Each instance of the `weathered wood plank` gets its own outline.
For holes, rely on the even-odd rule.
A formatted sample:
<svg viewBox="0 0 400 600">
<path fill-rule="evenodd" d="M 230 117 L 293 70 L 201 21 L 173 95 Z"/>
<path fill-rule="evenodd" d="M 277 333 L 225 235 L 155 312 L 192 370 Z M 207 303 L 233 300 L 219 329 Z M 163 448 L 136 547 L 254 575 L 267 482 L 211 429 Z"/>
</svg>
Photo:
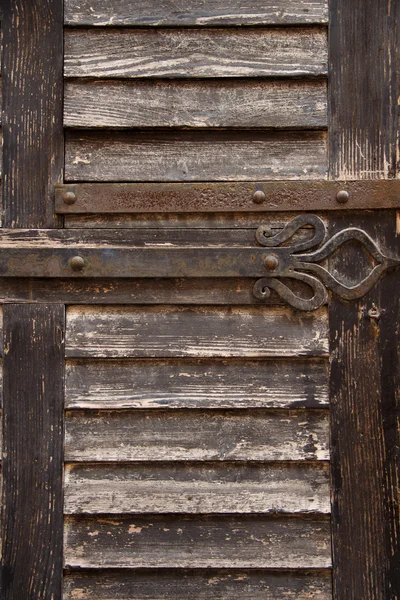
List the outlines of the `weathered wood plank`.
<svg viewBox="0 0 400 600">
<path fill-rule="evenodd" d="M 332 178 L 359 179 L 382 179 L 395 177 L 398 170 L 398 101 L 400 81 L 400 62 L 398 53 L 400 33 L 400 3 L 396 0 L 381 2 L 374 0 L 332 0 L 330 22 L 330 143 L 330 173 Z"/>
<path fill-rule="evenodd" d="M 227 464 L 222 465 L 147 465 L 67 465 L 65 472 L 64 506 L 66 514 L 120 514 L 124 513 L 217 514 L 231 513 L 248 514 L 304 514 L 311 513 L 330 514 L 329 466 L 308 468 L 246 465 L 242 466 Z"/>
<path fill-rule="evenodd" d="M 118 230 L 110 229 L 90 229 L 86 231 L 70 229 L 42 229 L 38 230 L 26 229 L 0 229 L 0 250 L 5 249 L 9 251 L 20 249 L 32 249 L 32 251 L 42 249 L 76 248 L 77 252 L 86 249 L 98 249 L 102 247 L 121 248 L 129 247 L 136 248 L 160 247 L 165 248 L 176 246 L 180 248 L 185 247 L 238 247 L 261 246 L 256 240 L 256 224 L 252 227 L 221 231 L 215 228 L 186 230 L 182 228 L 172 228 L 164 229 L 160 228 L 122 229 Z M 263 224 L 267 225 L 277 233 L 282 229 L 284 223 L 269 214 L 267 221 L 263 220 Z M 296 242 L 311 239 L 313 235 L 312 228 L 303 228 L 292 237 Z"/>
<path fill-rule="evenodd" d="M 186 517 L 160 516 L 136 517 L 119 516 L 114 518 L 110 517 L 66 518 L 64 533 L 64 559 L 66 568 L 113 568 L 151 567 L 174 568 L 267 568 L 290 569 L 327 568 L 331 567 L 330 544 L 330 523 L 325 520 L 313 521 L 285 518 L 275 519 L 259 516 L 237 517 Z"/>
<path fill-rule="evenodd" d="M 150 2 L 143 0 L 115 0 L 111 3 L 106 0 L 96 0 L 95 4 L 89 0 L 65 0 L 65 10 L 64 17 L 66 25 L 137 26 L 165 26 L 194 25 L 198 26 L 217 25 L 251 25 L 324 24 L 328 22 L 328 8 L 326 0 L 267 0 L 263 2 L 257 2 L 246 0 L 230 0 L 204 1 L 200 3 L 193 1 L 176 1 L 166 0 Z"/>
<path fill-rule="evenodd" d="M 67 181 L 220 181 L 239 181 L 279 179 L 321 179 L 327 176 L 326 132 L 303 132 L 293 133 L 271 132 L 171 132 L 108 132 L 68 133 L 66 139 L 65 169 Z"/>
<path fill-rule="evenodd" d="M 2 194 L 3 202 L 3 225 L 7 227 L 55 227 L 60 225 L 61 219 L 54 214 L 54 183 L 62 181 L 64 155 L 62 102 L 63 92 L 63 8 L 61 0 L 6 0 L 2 24 L 2 42 L 3 134 L 4 138 Z"/>
<path fill-rule="evenodd" d="M 104 361 L 71 360 L 66 363 L 66 407 L 72 409 L 183 408 L 321 408 L 329 406 L 328 389 L 328 364 L 326 360 L 254 361 L 241 361 L 233 359 L 228 361 L 180 360 L 159 361 L 139 360 L 118 362 L 109 359 Z"/>
<path fill-rule="evenodd" d="M 245 356 L 250 357 L 305 356 L 325 356 L 328 352 L 328 326 L 326 309 L 321 309 L 311 314 L 297 313 L 287 308 L 275 308 L 251 307 L 245 309 L 235 308 L 205 308 L 151 307 L 147 308 L 131 307 L 77 307 L 69 307 L 67 314 L 66 353 L 67 357 L 113 357 L 117 358 L 140 357 L 226 357 Z"/>
<path fill-rule="evenodd" d="M 262 411 L 238 411 L 230 412 L 186 410 L 169 411 L 114 411 L 86 412 L 74 411 L 66 413 L 65 456 L 66 461 L 183 461 L 226 460 L 251 461 L 325 460 L 329 459 L 329 438 L 328 413 L 317 411 L 303 412 L 289 411 L 274 413 Z"/>
<path fill-rule="evenodd" d="M 314 28 L 199 29 L 66 29 L 64 71 L 66 77 L 113 77 L 121 78 L 144 77 L 251 77 L 327 75 L 327 32 L 325 27 Z"/>
<path fill-rule="evenodd" d="M 30 279 L 0 278 L 0 302 L 61 302 L 67 304 L 141 305 L 145 304 L 200 305 L 260 305 L 265 306 L 282 305 L 283 302 L 274 291 L 266 301 L 255 298 L 253 291 L 254 280 L 248 280 L 232 278 L 222 279 L 123 279 L 46 279 L 34 278 Z"/>
<path fill-rule="evenodd" d="M 252 569 L 248 571 L 222 570 L 191 571 L 183 570 L 151 570 L 130 572 L 124 571 L 68 572 L 64 578 L 63 600 L 146 600 L 194 600 L 211 600 L 236 600 L 240 598 L 244 600 L 332 600 L 331 574 L 328 570 L 310 573 L 297 573 L 293 572 L 273 573 Z"/>
<path fill-rule="evenodd" d="M 64 354 L 63 334 L 65 310 L 63 305 L 7 304 L 4 308 L 4 334 L 6 351 L 3 358 L 4 376 L 3 420 L 2 559 L 2 595 L 3 599 L 28 598 L 39 598 L 50 600 L 61 596 L 63 511 L 62 500 L 63 458 L 63 404 Z"/>
<path fill-rule="evenodd" d="M 334 585 L 336 597 L 345 600 L 385 598 L 395 600 L 400 597 L 399 556 L 400 551 L 399 445 L 400 336 L 398 324 L 400 317 L 400 279 L 398 270 L 386 274 L 367 297 L 350 304 L 333 299 L 330 308 L 331 384 L 331 423 L 332 457 Z M 389 211 L 359 215 L 357 225 L 379 240 L 388 255 L 400 256 L 399 238 L 396 234 L 396 213 Z M 353 280 L 359 273 L 354 260 L 348 260 L 344 253 L 339 271 Z M 332 220 L 331 227 L 333 232 L 350 225 L 351 221 L 347 214 Z M 378 319 L 370 318 L 370 310 L 378 312 Z"/>
<path fill-rule="evenodd" d="M 139 81 L 67 81 L 64 98 L 64 123 L 65 127 L 98 128 L 134 128 L 157 127 L 209 128 L 226 127 L 243 129 L 250 128 L 320 129 L 327 126 L 327 89 L 325 81 L 248 81 L 244 80 L 224 81 Z"/>
</svg>

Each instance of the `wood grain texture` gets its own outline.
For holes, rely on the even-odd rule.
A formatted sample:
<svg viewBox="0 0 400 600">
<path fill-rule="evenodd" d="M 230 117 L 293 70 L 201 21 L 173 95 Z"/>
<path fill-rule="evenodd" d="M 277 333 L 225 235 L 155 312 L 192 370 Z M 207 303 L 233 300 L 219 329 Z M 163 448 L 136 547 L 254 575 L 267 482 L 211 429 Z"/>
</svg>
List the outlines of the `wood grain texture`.
<svg viewBox="0 0 400 600">
<path fill-rule="evenodd" d="M 331 0 L 330 36 L 330 173 L 332 178 L 362 179 L 383 179 L 396 176 L 398 160 L 398 129 L 399 61 L 398 51 L 400 39 L 400 3 L 396 0 L 381 1 L 371 0 Z"/>
<path fill-rule="evenodd" d="M 327 172 L 326 132 L 303 132 L 293 133 L 271 132 L 171 132 L 69 132 L 66 137 L 65 172 L 66 181 L 112 181 L 116 182 L 131 181 L 237 181 L 293 179 L 325 179 Z"/>
<path fill-rule="evenodd" d="M 327 32 L 325 27 L 314 28 L 229 29 L 65 29 L 64 73 L 66 77 L 111 77 L 115 78 L 158 77 L 251 77 L 327 75 Z"/>
<path fill-rule="evenodd" d="M 274 573 L 252 569 L 248 571 L 226 570 L 213 570 L 197 571 L 179 570 L 164 570 L 129 571 L 68 572 L 64 579 L 63 600 L 146 600 L 194 600 L 210 600 L 235 600 L 239 597 L 245 600 L 332 600 L 331 576 L 329 570 L 310 573 L 298 573 L 290 572 Z"/>
<path fill-rule="evenodd" d="M 193 1 L 172 0 L 153 1 L 113 0 L 112 4 L 106 0 L 97 0 L 95 4 L 89 0 L 65 0 L 65 24 L 70 25 L 90 25 L 113 26 L 121 25 L 148 26 L 165 26 L 194 25 L 198 26 L 217 25 L 250 25 L 319 24 L 328 22 L 328 8 L 326 0 L 267 0 L 263 2 L 244 0 L 208 0 L 200 3 Z"/>
<path fill-rule="evenodd" d="M 66 465 L 64 504 L 66 514 L 120 514 L 124 513 L 147 514 L 169 513 L 174 514 L 234 514 L 306 514 L 311 513 L 330 514 L 329 466 L 307 468 L 245 465 L 241 466 L 226 463 L 216 466 L 209 463 L 205 465 L 128 465 Z"/>
<path fill-rule="evenodd" d="M 186 360 L 126 360 L 118 362 L 113 360 L 69 360 L 66 365 L 66 391 L 65 406 L 70 409 L 117 409 L 140 408 L 145 409 L 176 408 L 323 408 L 329 406 L 328 391 L 328 365 L 326 360 L 312 360 L 308 359 L 286 361 L 243 361 L 232 359 L 228 361 Z"/>
<path fill-rule="evenodd" d="M 329 433 L 327 412 L 312 411 L 307 413 L 290 411 L 271 413 L 263 411 L 236 411 L 232 412 L 196 411 L 186 409 L 170 411 L 109 411 L 67 412 L 66 417 L 65 458 L 69 461 L 201 461 L 209 460 L 218 461 L 230 460 L 234 461 L 325 460 L 329 459 Z"/>
<path fill-rule="evenodd" d="M 66 349 L 67 357 L 127 358 L 132 357 L 226 357 L 326 356 L 328 352 L 328 334 L 327 311 L 323 308 L 311 314 L 298 313 L 286 308 L 263 308 L 255 307 L 243 309 L 237 308 L 203 308 L 155 307 L 144 308 L 124 307 L 77 307 L 69 307 L 67 314 Z"/>
<path fill-rule="evenodd" d="M 45 303 L 58 301 L 66 304 L 95 305 L 101 304 L 108 305 L 141 305 L 145 304 L 152 305 L 166 304 L 177 305 L 257 305 L 267 306 L 282 305 L 283 301 L 274 292 L 266 301 L 255 298 L 253 291 L 254 280 L 248 280 L 234 278 L 224 279 L 139 279 L 135 280 L 125 279 L 55 279 L 43 278 L 33 279 L 1 278 L 0 283 L 0 301 L 7 302 L 36 302 Z"/>
<path fill-rule="evenodd" d="M 3 94 L 3 174 L 2 189 L 4 220 L 3 225 L 9 227 L 56 227 L 62 222 L 54 213 L 54 184 L 63 178 L 63 134 L 62 111 L 63 83 L 63 5 L 59 0 L 6 0 L 2 24 L 3 48 L 2 80 Z"/>
<path fill-rule="evenodd" d="M 399 477 L 399 443 L 400 337 L 398 324 L 400 320 L 400 280 L 398 270 L 387 274 L 367 297 L 350 305 L 335 299 L 330 305 L 330 340 L 332 357 L 331 378 L 331 410 L 334 580 L 335 597 L 345 600 L 384 598 L 390 600 L 397 600 L 400 596 L 400 571 L 398 558 L 400 550 Z M 400 255 L 400 248 L 396 228 L 396 214 L 382 211 L 357 217 L 357 224 L 379 240 L 388 255 Z M 355 262 L 344 255 L 341 262 L 341 272 L 353 280 L 359 275 L 354 266 Z M 354 224 L 350 218 L 344 215 L 331 223 L 332 231 Z M 380 314 L 379 320 L 370 319 L 367 312 L 375 306 Z"/>
<path fill-rule="evenodd" d="M 67 517 L 65 521 L 64 550 L 64 559 L 66 568 L 114 568 L 160 567 L 165 568 L 237 568 L 322 569 L 331 567 L 330 544 L 330 525 L 328 520 L 304 520 L 296 518 L 272 518 L 265 516 L 221 517 L 127 516 L 105 517 Z"/>
<path fill-rule="evenodd" d="M 61 597 L 62 561 L 62 512 L 63 420 L 63 394 L 64 350 L 63 344 L 64 306 L 58 305 L 9 304 L 4 307 L 4 333 L 6 350 L 4 354 L 3 444 L 2 535 L 3 539 L 2 560 L 2 598 L 12 600 L 16 598 L 39 598 L 49 600 Z"/>
<path fill-rule="evenodd" d="M 262 81 L 258 80 L 194 81 L 85 81 L 67 81 L 64 98 L 64 126 L 74 128 L 142 128 L 161 127 L 190 128 L 268 128 L 303 129 L 323 128 L 327 126 L 327 90 L 325 81 Z"/>
</svg>

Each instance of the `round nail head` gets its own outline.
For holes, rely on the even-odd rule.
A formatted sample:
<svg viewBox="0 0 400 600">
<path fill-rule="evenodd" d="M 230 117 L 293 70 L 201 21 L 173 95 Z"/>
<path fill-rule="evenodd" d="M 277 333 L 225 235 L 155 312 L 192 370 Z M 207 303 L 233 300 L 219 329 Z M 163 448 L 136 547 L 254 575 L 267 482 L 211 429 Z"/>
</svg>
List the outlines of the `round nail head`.
<svg viewBox="0 0 400 600">
<path fill-rule="evenodd" d="M 77 199 L 76 195 L 74 192 L 70 191 L 66 191 L 63 195 L 63 200 L 67 205 L 71 205 L 75 203 Z"/>
<path fill-rule="evenodd" d="M 336 198 L 339 203 L 345 203 L 349 201 L 350 196 L 349 192 L 345 190 L 342 190 L 337 193 Z"/>
<path fill-rule="evenodd" d="M 265 257 L 264 261 L 264 265 L 267 270 L 272 272 L 277 270 L 276 269 L 278 268 L 279 262 L 277 257 L 273 255 L 269 255 Z"/>
<path fill-rule="evenodd" d="M 258 204 L 260 204 L 264 202 L 266 197 L 264 192 L 261 190 L 256 190 L 253 196 L 253 201 Z"/>
<path fill-rule="evenodd" d="M 85 264 L 85 262 L 83 258 L 79 256 L 74 256 L 69 260 L 69 264 L 72 270 L 76 271 L 80 271 L 84 268 Z"/>
</svg>

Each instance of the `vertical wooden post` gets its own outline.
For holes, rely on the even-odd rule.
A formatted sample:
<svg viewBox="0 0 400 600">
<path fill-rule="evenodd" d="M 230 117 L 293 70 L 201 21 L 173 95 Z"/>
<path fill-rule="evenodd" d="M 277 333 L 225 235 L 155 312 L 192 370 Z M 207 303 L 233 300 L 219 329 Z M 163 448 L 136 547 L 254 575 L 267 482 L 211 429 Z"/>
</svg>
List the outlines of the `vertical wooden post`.
<svg viewBox="0 0 400 600">
<path fill-rule="evenodd" d="M 3 525 L 1 598 L 5 600 L 27 599 L 60 600 L 62 571 L 62 535 L 63 349 L 64 305 L 4 305 L 4 333 L 6 349 L 4 357 L 3 456 Z M 54 212 L 54 184 L 63 178 L 63 134 L 62 111 L 63 83 L 63 0 L 5 0 L 2 4 L 2 34 L 3 42 L 2 75 L 3 177 L 2 181 L 3 223 L 4 227 L 37 228 L 57 227 L 62 223 Z"/>
<path fill-rule="evenodd" d="M 2 40 L 3 44 L 2 69 L 2 92 L 3 166 L 2 193 L 3 201 L 3 227 L 48 228 L 60 226 L 62 222 L 54 213 L 54 184 L 62 180 L 64 156 L 62 108 L 63 104 L 63 0 L 3 0 Z"/>
<path fill-rule="evenodd" d="M 3 528 L 1 597 L 5 600 L 27 599 L 38 600 L 61 600 L 63 512 L 62 497 L 64 360 L 64 344 L 65 310 L 63 305 L 25 304 L 4 304 L 4 324 L 3 443 Z"/>
<path fill-rule="evenodd" d="M 357 302 L 345 303 L 333 297 L 330 308 L 331 376 L 331 418 L 333 507 L 332 512 L 334 598 L 340 600 L 399 600 L 400 594 L 399 448 L 397 394 L 400 381 L 399 361 L 399 272 L 393 272 L 385 277 L 367 297 Z M 330 43 L 330 119 L 329 126 L 330 178 L 359 179 L 382 179 L 397 176 L 397 155 L 398 120 L 397 111 L 398 69 L 398 40 L 400 28 L 400 3 L 396 0 L 331 0 Z M 374 238 L 380 240 L 387 254 L 398 255 L 400 250 L 396 230 L 396 219 L 393 211 L 381 211 L 372 216 L 376 227 Z M 331 217 L 332 233 L 349 225 L 360 227 L 367 226 L 367 215 Z M 346 274 L 356 279 L 357 274 L 354 262 L 343 266 Z M 375 306 L 380 316 L 376 319 Z"/>
</svg>

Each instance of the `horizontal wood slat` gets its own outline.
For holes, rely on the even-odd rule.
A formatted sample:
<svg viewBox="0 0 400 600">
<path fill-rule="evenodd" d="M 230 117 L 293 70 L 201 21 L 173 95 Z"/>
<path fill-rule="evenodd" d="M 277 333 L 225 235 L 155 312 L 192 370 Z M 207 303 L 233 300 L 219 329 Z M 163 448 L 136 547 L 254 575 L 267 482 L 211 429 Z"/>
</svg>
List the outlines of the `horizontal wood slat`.
<svg viewBox="0 0 400 600">
<path fill-rule="evenodd" d="M 16 302 L 36 301 L 41 302 L 62 302 L 67 304 L 116 305 L 124 304 L 129 305 L 157 305 L 161 304 L 181 305 L 257 305 L 268 306 L 285 304 L 273 291 L 270 298 L 264 301 L 256 298 L 253 293 L 253 287 L 254 281 L 235 278 L 219 279 L 120 279 L 116 278 L 102 279 L 35 279 L 0 278 L 0 301 L 8 302 L 12 300 Z"/>
<path fill-rule="evenodd" d="M 227 29 L 66 29 L 65 34 L 65 67 L 64 72 L 66 77 L 115 77 L 120 78 L 143 77 L 248 77 L 326 75 L 328 55 L 327 48 L 327 30 L 323 27 L 319 28 Z"/>
<path fill-rule="evenodd" d="M 107 517 L 67 517 L 65 521 L 64 538 L 64 559 L 66 568 L 114 568 L 152 567 L 173 568 L 237 568 L 322 569 L 331 567 L 330 538 L 330 524 L 327 520 L 309 521 L 296 518 L 244 517 L 189 517 L 153 516 L 143 517 L 111 516 Z"/>
<path fill-rule="evenodd" d="M 152 307 L 146 308 L 122 307 L 69 307 L 67 312 L 66 357 L 120 357 L 222 357 L 237 356 L 260 357 L 295 356 L 324 356 L 328 354 L 328 326 L 326 309 L 321 309 L 311 314 L 297 314 L 289 308 L 270 308 L 256 307 L 243 309 L 235 308 L 204 308 Z"/>
<path fill-rule="evenodd" d="M 240 0 L 205 0 L 200 3 L 193 0 L 165 0 L 161 1 L 135 0 L 115 0 L 111 3 L 107 0 L 98 0 L 94 3 L 89 0 L 65 0 L 64 5 L 65 9 L 64 18 L 67 25 L 89 25 L 115 26 L 119 25 L 154 26 L 194 25 L 198 26 L 217 25 L 268 25 L 322 23 L 328 23 L 328 9 L 327 0 L 266 0 L 262 1 Z"/>
<path fill-rule="evenodd" d="M 159 246 L 165 249 L 174 246 L 179 248 L 222 247 L 261 247 L 256 240 L 257 225 L 221 232 L 216 228 L 187 230 L 180 228 L 163 229 L 154 227 L 150 228 L 116 230 L 112 229 L 93 229 L 86 231 L 79 230 L 49 229 L 34 230 L 28 229 L 0 229 L 0 249 L 15 250 L 31 249 L 35 251 L 45 249 L 75 248 L 76 250 L 108 248 L 151 248 Z M 267 215 L 267 221 L 261 219 L 259 223 L 266 224 L 277 233 L 283 228 L 284 222 L 277 218 Z M 313 231 L 309 228 L 304 227 L 296 233 L 291 240 L 300 241 L 313 238 Z"/>
<path fill-rule="evenodd" d="M 328 364 L 326 360 L 256 361 L 190 361 L 186 360 L 152 361 L 139 359 L 120 362 L 112 360 L 88 360 L 68 361 L 66 365 L 66 407 L 75 409 L 180 408 L 321 408 L 328 406 Z"/>
<path fill-rule="evenodd" d="M 223 571 L 209 570 L 201 571 L 171 570 L 153 570 L 139 571 L 104 571 L 67 573 L 64 579 L 63 600 L 156 600 L 211 600 L 235 600 L 239 598 L 243 600 L 332 600 L 331 574 L 328 570 L 310 573 L 299 573 L 287 572 L 279 573 L 251 570 L 247 571 L 227 570 Z"/>
<path fill-rule="evenodd" d="M 275 413 L 262 411 L 244 412 L 220 412 L 177 410 L 170 411 L 134 411 L 70 412 L 66 414 L 65 429 L 65 460 L 71 461 L 173 461 L 236 460 L 240 461 L 311 460 L 327 460 L 329 456 L 329 428 L 327 412 L 313 411 L 307 413 L 290 411 Z"/>
<path fill-rule="evenodd" d="M 325 81 L 307 82 L 267 81 L 145 81 L 83 81 L 66 82 L 64 101 L 64 123 L 65 127 L 100 128 L 189 127 L 194 128 L 293 128 L 322 128 L 327 126 L 327 89 Z"/>
<path fill-rule="evenodd" d="M 69 132 L 66 137 L 65 172 L 66 181 L 242 181 L 292 179 L 322 179 L 326 177 L 327 165 L 326 132 L 299 132 L 295 133 L 267 132 L 171 132 Z"/>
<path fill-rule="evenodd" d="M 159 465 L 102 466 L 86 465 L 66 465 L 65 476 L 64 505 L 66 514 L 99 513 L 119 514 L 124 513 L 187 513 L 219 514 L 228 513 L 248 514 L 253 513 L 305 514 L 309 513 L 330 514 L 329 465 L 322 468 L 308 468 L 247 465 L 243 467 L 226 463 L 220 466 L 210 465 Z"/>
</svg>

